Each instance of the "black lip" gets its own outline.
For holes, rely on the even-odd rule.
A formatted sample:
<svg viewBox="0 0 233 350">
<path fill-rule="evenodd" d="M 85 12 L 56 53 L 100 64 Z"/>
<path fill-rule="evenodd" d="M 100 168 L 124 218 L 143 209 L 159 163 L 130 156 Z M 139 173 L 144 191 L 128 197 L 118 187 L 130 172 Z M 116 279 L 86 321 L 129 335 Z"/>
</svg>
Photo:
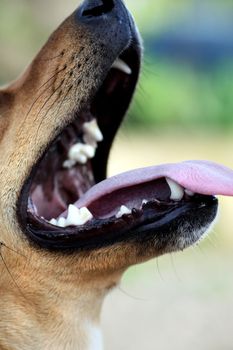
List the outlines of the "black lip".
<svg viewBox="0 0 233 350">
<path fill-rule="evenodd" d="M 152 202 L 145 206 L 143 212 L 135 211 L 134 217 L 124 216 L 120 220 L 113 219 L 105 220 L 104 225 L 102 221 L 95 221 L 94 225 L 90 223 L 81 228 L 72 229 L 72 228 L 63 229 L 57 228 L 51 231 L 51 226 L 48 224 L 45 230 L 41 230 L 42 221 L 38 218 L 36 222 L 31 216 L 27 225 L 27 229 L 34 242 L 46 249 L 57 251 L 91 250 L 100 247 L 107 247 L 117 243 L 126 242 L 132 242 L 144 245 L 153 238 L 157 238 L 159 243 L 156 248 L 157 252 L 159 251 L 163 252 L 169 244 L 177 239 L 177 234 L 183 222 L 189 222 L 194 228 L 205 227 L 211 224 L 216 217 L 218 205 L 217 197 L 196 195 L 195 199 L 171 204 L 165 203 Z M 195 242 L 195 238 L 191 239 L 192 231 L 186 239 L 190 239 L 190 244 Z"/>
</svg>

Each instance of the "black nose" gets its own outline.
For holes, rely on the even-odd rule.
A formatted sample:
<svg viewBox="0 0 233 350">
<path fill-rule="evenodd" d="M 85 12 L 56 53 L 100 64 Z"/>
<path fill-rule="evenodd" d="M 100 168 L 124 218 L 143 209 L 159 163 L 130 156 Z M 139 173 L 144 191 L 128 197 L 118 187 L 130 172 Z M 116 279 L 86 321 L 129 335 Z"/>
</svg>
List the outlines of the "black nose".
<svg viewBox="0 0 233 350">
<path fill-rule="evenodd" d="M 113 0 L 89 0 L 84 2 L 83 7 L 82 16 L 85 17 L 98 17 L 109 13 L 114 9 L 115 5 L 115 1 Z"/>
<path fill-rule="evenodd" d="M 122 0 L 84 0 L 82 4 L 77 11 L 77 15 L 80 22 L 90 25 L 105 22 L 109 22 L 109 25 L 115 22 L 122 23 L 122 22 L 129 24 L 130 18 L 129 14 Z"/>
<path fill-rule="evenodd" d="M 123 0 L 84 0 L 79 8 L 75 12 L 75 22 L 79 31 L 83 31 L 86 36 L 92 39 L 93 45 L 97 47 L 104 47 L 105 50 L 103 54 L 114 57 L 114 59 L 125 49 L 131 44 L 133 38 L 137 38 L 137 31 L 133 19 L 125 6 Z M 84 41 L 88 46 L 88 40 Z"/>
</svg>

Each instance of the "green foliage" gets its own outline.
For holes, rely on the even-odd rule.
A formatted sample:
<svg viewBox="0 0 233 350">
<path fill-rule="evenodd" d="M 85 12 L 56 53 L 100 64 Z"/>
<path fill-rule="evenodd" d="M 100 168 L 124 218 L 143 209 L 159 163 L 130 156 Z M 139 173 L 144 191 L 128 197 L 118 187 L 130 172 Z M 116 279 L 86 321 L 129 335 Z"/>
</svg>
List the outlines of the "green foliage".
<svg viewBox="0 0 233 350">
<path fill-rule="evenodd" d="M 230 62 L 224 62 L 213 71 L 196 71 L 189 66 L 178 64 L 172 64 L 167 62 L 153 63 L 145 65 L 136 97 L 131 110 L 130 125 L 144 125 L 153 124 L 157 126 L 171 126 L 183 127 L 192 125 L 202 127 L 224 127 L 233 126 L 233 64 Z"/>
</svg>

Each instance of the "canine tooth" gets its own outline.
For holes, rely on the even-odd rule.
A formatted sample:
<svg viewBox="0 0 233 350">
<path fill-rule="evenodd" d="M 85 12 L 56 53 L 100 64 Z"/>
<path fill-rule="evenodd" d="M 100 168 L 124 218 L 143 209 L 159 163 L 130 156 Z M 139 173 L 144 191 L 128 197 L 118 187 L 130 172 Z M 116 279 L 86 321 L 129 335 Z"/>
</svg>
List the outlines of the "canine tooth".
<svg viewBox="0 0 233 350">
<path fill-rule="evenodd" d="M 124 215 L 130 214 L 132 213 L 132 209 L 131 211 L 127 206 L 122 205 L 120 208 L 120 209 L 116 215 L 116 218 L 120 218 Z"/>
<path fill-rule="evenodd" d="M 58 226 L 63 228 L 66 227 L 66 219 L 63 217 L 59 218 L 59 219 L 57 223 L 57 227 Z"/>
<path fill-rule="evenodd" d="M 146 205 L 149 201 L 145 199 L 142 201 L 142 205 Z"/>
<path fill-rule="evenodd" d="M 103 135 L 97 123 L 97 121 L 98 120 L 94 119 L 92 121 L 84 123 L 83 128 L 84 132 L 89 135 L 94 139 L 94 141 L 100 142 L 103 141 Z"/>
<path fill-rule="evenodd" d="M 189 196 L 191 197 L 195 195 L 195 193 L 187 189 L 185 189 L 185 193 Z"/>
<path fill-rule="evenodd" d="M 179 201 L 183 198 L 184 194 L 184 189 L 178 184 L 174 181 L 168 178 L 166 178 L 166 180 L 170 188 L 171 192 L 171 194 L 170 199 L 175 201 Z"/>
<path fill-rule="evenodd" d="M 128 75 L 131 75 L 132 74 L 132 70 L 129 66 L 129 65 L 125 63 L 122 59 L 118 58 L 119 59 L 116 59 L 112 66 L 112 68 L 118 69 L 119 70 L 123 72 Z"/>
<path fill-rule="evenodd" d="M 52 225 L 57 226 L 57 222 L 58 223 L 56 219 L 52 219 L 48 222 Z"/>
</svg>

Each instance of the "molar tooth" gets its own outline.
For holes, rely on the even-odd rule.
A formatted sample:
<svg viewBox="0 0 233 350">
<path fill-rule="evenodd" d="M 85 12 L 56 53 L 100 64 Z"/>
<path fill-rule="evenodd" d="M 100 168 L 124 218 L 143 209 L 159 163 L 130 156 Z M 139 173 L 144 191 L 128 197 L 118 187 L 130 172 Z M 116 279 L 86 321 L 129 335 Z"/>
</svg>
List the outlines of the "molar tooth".
<svg viewBox="0 0 233 350">
<path fill-rule="evenodd" d="M 75 167 L 76 161 L 74 160 L 69 160 L 71 159 L 64 161 L 63 166 L 63 168 L 67 169 L 71 169 L 74 165 Z"/>
<path fill-rule="evenodd" d="M 118 58 L 117 58 L 113 64 L 112 67 L 113 68 L 117 69 L 128 75 L 131 75 L 132 74 L 132 70 L 129 66 L 129 65 L 125 63 L 122 59 Z"/>
<path fill-rule="evenodd" d="M 71 204 L 68 208 L 68 215 L 66 221 L 65 227 L 72 226 L 80 226 L 85 224 L 93 218 L 93 216 L 89 210 L 85 207 L 78 209 L 76 206 Z"/>
<path fill-rule="evenodd" d="M 48 222 L 52 225 L 57 226 L 58 223 L 56 219 L 52 218 L 54 219 L 52 219 Z"/>
<path fill-rule="evenodd" d="M 88 159 L 86 155 L 82 154 L 77 154 L 75 158 L 76 158 L 76 162 L 82 165 L 85 165 L 87 163 Z"/>
<path fill-rule="evenodd" d="M 171 194 L 170 199 L 175 201 L 179 201 L 183 198 L 184 194 L 184 190 L 179 184 L 172 180 L 168 178 L 166 178 L 166 180 L 170 188 L 171 192 Z"/>
<path fill-rule="evenodd" d="M 195 193 L 187 189 L 185 189 L 185 193 L 189 196 L 191 197 L 195 195 Z"/>
<path fill-rule="evenodd" d="M 121 218 L 123 215 L 132 214 L 132 210 L 131 210 L 126 206 L 122 205 L 120 208 L 120 209 L 116 215 L 116 218 Z"/>
<path fill-rule="evenodd" d="M 89 145 L 85 145 L 85 147 L 83 149 L 83 153 L 90 159 L 94 157 L 95 155 L 96 150 L 95 149 L 93 146 Z"/>
<path fill-rule="evenodd" d="M 82 164 L 84 164 L 88 161 L 86 160 L 93 158 L 95 155 L 95 149 L 93 146 L 80 143 L 77 143 L 70 148 L 69 153 L 68 155 L 70 160 L 73 160 L 78 162 Z"/>
<path fill-rule="evenodd" d="M 98 120 L 94 119 L 92 121 L 84 123 L 83 127 L 83 131 L 87 134 L 91 136 L 95 141 L 99 142 L 103 141 L 103 135 L 97 123 L 97 121 Z"/>
<path fill-rule="evenodd" d="M 66 227 L 66 219 L 63 217 L 61 217 L 58 219 L 57 226 L 64 228 Z"/>
</svg>

